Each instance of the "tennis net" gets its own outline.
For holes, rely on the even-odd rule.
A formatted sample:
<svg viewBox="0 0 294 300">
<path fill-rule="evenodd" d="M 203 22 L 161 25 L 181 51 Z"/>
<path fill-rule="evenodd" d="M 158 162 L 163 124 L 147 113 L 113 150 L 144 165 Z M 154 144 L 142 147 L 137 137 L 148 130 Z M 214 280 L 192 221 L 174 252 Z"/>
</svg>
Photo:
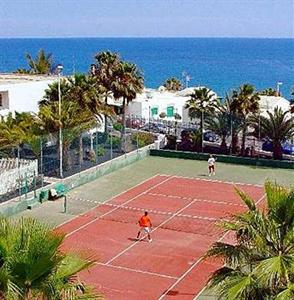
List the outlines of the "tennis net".
<svg viewBox="0 0 294 300">
<path fill-rule="evenodd" d="M 170 230 L 188 233 L 208 235 L 209 236 L 218 236 L 222 231 L 218 224 L 220 219 L 205 217 L 190 215 L 182 213 L 168 212 L 157 210 L 153 210 L 147 209 L 151 219 L 153 227 L 153 229 L 157 228 Z M 134 207 L 117 205 L 113 204 L 106 203 L 101 205 L 97 207 L 96 214 L 96 218 L 109 221 L 130 224 L 137 224 L 140 217 L 146 209 Z"/>
</svg>

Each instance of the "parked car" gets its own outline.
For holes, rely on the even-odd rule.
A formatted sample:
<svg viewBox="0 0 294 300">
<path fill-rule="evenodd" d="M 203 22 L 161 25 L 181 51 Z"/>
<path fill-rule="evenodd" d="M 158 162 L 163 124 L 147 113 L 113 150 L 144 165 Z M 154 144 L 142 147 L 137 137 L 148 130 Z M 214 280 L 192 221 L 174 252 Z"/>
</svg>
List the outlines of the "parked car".
<svg viewBox="0 0 294 300">
<path fill-rule="evenodd" d="M 160 133 L 164 134 L 167 133 L 167 129 L 165 125 L 164 124 L 156 123 L 146 123 L 144 126 L 140 127 L 141 130 L 155 133 Z"/>
<path fill-rule="evenodd" d="M 291 142 L 285 141 L 287 142 L 282 143 L 282 148 L 283 154 L 294 155 L 294 144 L 289 143 Z M 273 145 L 272 141 L 266 140 L 262 145 L 262 149 L 263 151 L 267 151 L 272 152 L 273 150 Z"/>
<path fill-rule="evenodd" d="M 215 142 L 217 142 L 219 138 L 218 137 L 216 134 L 210 131 L 206 131 L 205 133 L 204 131 L 204 141 Z"/>
</svg>

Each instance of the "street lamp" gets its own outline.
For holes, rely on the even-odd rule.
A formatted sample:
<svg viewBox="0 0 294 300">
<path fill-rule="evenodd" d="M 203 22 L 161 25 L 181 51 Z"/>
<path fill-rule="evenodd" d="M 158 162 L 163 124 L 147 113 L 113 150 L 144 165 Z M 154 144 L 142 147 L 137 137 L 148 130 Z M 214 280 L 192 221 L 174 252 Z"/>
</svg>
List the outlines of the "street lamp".
<svg viewBox="0 0 294 300">
<path fill-rule="evenodd" d="M 277 82 L 277 95 L 280 96 L 280 86 L 284 83 L 280 82 Z"/>
<path fill-rule="evenodd" d="M 61 81 L 61 73 L 63 69 L 63 66 L 59 64 L 57 67 L 58 75 L 58 93 L 59 111 L 59 149 L 60 163 L 59 168 L 60 166 L 60 177 L 63 178 L 63 147 L 62 134 L 62 130 L 61 111 Z"/>
</svg>

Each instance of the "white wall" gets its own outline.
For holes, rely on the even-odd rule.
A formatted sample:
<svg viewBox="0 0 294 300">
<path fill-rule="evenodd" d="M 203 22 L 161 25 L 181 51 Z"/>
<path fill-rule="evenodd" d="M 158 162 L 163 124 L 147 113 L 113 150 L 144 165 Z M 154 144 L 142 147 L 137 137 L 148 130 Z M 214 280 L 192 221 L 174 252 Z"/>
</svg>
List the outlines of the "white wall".
<svg viewBox="0 0 294 300">
<path fill-rule="evenodd" d="M 0 85 L 0 92 L 4 92 L 4 94 L 8 91 L 9 111 L 13 111 L 23 112 L 38 112 L 38 103 L 44 95 L 44 91 L 48 88 L 48 84 L 51 84 L 54 80 L 45 80 L 43 81 L 19 83 L 4 84 Z M 8 112 L 6 110 L 0 111 L 0 115 Z"/>
<path fill-rule="evenodd" d="M 22 187 L 23 187 L 25 183 L 25 179 L 27 179 L 27 183 L 30 184 L 32 183 L 34 176 L 38 176 L 38 160 L 22 160 L 19 168 L 15 168 L 7 170 L 1 170 L 0 175 L 0 195 L 2 195 L 9 192 L 14 191 L 18 188 L 20 183 Z M 18 180 L 21 179 L 21 182 Z"/>
</svg>

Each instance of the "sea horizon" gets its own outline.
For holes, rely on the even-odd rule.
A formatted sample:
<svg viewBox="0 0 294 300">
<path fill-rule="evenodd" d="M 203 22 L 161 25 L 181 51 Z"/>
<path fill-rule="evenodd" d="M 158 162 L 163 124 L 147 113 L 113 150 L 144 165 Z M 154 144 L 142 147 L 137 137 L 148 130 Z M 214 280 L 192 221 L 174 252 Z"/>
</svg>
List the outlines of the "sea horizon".
<svg viewBox="0 0 294 300">
<path fill-rule="evenodd" d="M 90 66 L 94 61 L 94 55 L 98 52 L 107 50 L 119 53 L 123 59 L 135 63 L 143 72 L 145 80 L 145 86 L 149 88 L 158 88 L 168 77 L 177 77 L 184 81 L 183 73 L 188 74 L 191 78 L 189 86 L 206 85 L 222 97 L 231 90 L 245 83 L 251 83 L 259 90 L 267 88 L 275 88 L 277 82 L 283 82 L 281 92 L 287 99 L 291 99 L 291 89 L 294 84 L 293 74 L 294 70 L 294 38 L 257 37 L 136 37 L 68 37 L 0 37 L 0 72 L 8 73 L 26 67 L 25 52 L 35 56 L 40 48 L 44 49 L 46 53 L 53 53 L 54 62 L 63 64 L 65 75 L 88 72 Z"/>
</svg>

